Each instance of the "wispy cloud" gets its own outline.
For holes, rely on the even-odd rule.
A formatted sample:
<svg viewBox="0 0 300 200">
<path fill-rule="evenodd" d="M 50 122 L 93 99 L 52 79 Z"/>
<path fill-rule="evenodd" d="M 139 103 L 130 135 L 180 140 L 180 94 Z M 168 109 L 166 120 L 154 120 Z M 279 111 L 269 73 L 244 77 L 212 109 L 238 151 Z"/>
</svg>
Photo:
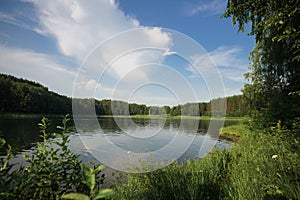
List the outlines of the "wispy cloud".
<svg viewBox="0 0 300 200">
<path fill-rule="evenodd" d="M 5 12 L 0 12 L 0 21 L 10 24 L 17 26 L 23 29 L 32 30 L 34 30 L 34 27 L 26 23 L 19 19 L 18 18 L 18 17 L 11 14 L 3 13 Z"/>
<path fill-rule="evenodd" d="M 241 58 L 242 49 L 238 47 L 229 47 L 221 46 L 216 49 L 212 51 L 207 53 L 207 55 L 196 55 L 192 57 L 191 56 L 192 64 L 187 67 L 186 70 L 192 72 L 192 77 L 196 77 L 200 75 L 199 74 L 195 67 L 199 68 L 203 72 L 208 72 L 216 67 L 217 67 L 220 72 L 223 79 L 228 79 L 232 81 L 239 82 L 243 82 L 244 80 L 243 74 L 247 71 L 247 65 L 248 67 L 247 61 Z"/>
<path fill-rule="evenodd" d="M 218 0 L 208 1 L 202 0 L 196 4 L 192 5 L 189 9 L 188 11 L 188 15 L 193 16 L 191 15 L 195 15 L 199 13 L 204 13 L 210 15 L 218 15 L 223 13 L 226 7 L 226 0 Z"/>
<path fill-rule="evenodd" d="M 33 51 L 8 47 L 0 44 L 0 73 L 12 74 L 12 75 L 36 81 L 46 86 L 51 90 L 70 96 L 72 95 L 73 82 L 75 78 L 76 72 L 71 69 L 67 66 L 61 64 L 54 58 L 50 56 L 41 53 L 37 53 Z"/>
</svg>

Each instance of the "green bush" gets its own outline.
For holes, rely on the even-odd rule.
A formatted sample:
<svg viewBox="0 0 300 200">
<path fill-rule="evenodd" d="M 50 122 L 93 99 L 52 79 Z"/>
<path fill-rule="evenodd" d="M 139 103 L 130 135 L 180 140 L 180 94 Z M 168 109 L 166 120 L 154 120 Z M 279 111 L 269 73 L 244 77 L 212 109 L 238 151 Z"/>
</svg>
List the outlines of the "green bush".
<svg viewBox="0 0 300 200">
<path fill-rule="evenodd" d="M 9 145 L 8 150 L 5 156 L 1 158 L 0 178 L 1 180 L 0 197 L 7 199 L 61 199 L 62 195 L 73 192 L 81 193 L 89 195 L 92 191 L 87 183 L 87 170 L 92 171 L 94 179 L 93 188 L 98 190 L 103 182 L 104 176 L 100 177 L 98 176 L 103 167 L 95 167 L 97 170 L 87 167 L 87 163 L 83 165 L 76 154 L 72 153 L 68 147 L 70 127 L 68 128 L 67 124 L 70 119 L 66 116 L 62 122 L 62 126 L 56 126 L 60 133 L 48 133 L 47 129 L 49 126 L 49 120 L 44 117 L 39 125 L 42 135 L 43 141 L 38 143 L 32 155 L 23 154 L 26 161 L 26 163 L 15 170 L 11 170 L 12 166 L 9 162 L 12 156 Z M 0 140 L 2 149 L 5 145 L 4 140 Z M 111 194 L 109 193 L 105 193 L 102 197 Z M 51 137 L 57 137 L 54 139 Z"/>
<path fill-rule="evenodd" d="M 6 196 L 6 192 L 9 190 L 9 186 L 12 181 L 12 178 L 9 173 L 12 167 L 12 165 L 10 165 L 9 160 L 13 157 L 11 151 L 11 146 L 6 144 L 6 142 L 4 139 L 0 138 L 0 147 L 1 153 L 0 155 L 5 154 L 4 156 L 0 156 L 0 197 L 2 196 Z"/>
<path fill-rule="evenodd" d="M 113 194 L 113 190 L 109 189 L 104 189 L 98 190 L 100 189 L 95 186 L 97 186 L 96 175 L 99 172 L 105 167 L 104 165 L 100 165 L 96 168 L 95 169 L 89 168 L 87 163 L 83 165 L 84 181 L 84 183 L 88 186 L 89 190 L 89 195 L 77 192 L 74 192 L 62 195 L 62 198 L 67 199 L 89 200 L 90 199 L 94 200 L 104 198 L 112 195 Z"/>
</svg>

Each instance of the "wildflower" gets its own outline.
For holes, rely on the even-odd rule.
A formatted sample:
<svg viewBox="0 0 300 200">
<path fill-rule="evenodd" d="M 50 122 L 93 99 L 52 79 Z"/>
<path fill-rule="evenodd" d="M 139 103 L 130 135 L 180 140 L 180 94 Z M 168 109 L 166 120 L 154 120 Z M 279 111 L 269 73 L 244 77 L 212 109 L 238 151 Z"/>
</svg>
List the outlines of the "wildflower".
<svg viewBox="0 0 300 200">
<path fill-rule="evenodd" d="M 274 159 L 278 157 L 278 155 L 274 155 L 273 154 L 272 159 Z"/>
</svg>

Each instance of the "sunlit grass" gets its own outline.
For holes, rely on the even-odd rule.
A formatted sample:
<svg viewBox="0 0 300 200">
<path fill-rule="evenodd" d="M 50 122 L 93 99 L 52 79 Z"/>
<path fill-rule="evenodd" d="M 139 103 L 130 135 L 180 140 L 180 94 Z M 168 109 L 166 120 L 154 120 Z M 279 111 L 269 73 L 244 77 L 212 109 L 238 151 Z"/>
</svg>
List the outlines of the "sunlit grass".
<svg viewBox="0 0 300 200">
<path fill-rule="evenodd" d="M 229 150 L 214 150 L 207 156 L 203 159 L 190 160 L 179 165 L 175 162 L 167 167 L 154 172 L 139 174 L 127 174 L 127 180 L 125 183 L 116 185 L 116 193 L 113 199 L 297 199 L 300 195 L 300 172 L 299 141 L 291 135 L 291 131 L 281 129 L 280 127 L 276 127 L 267 131 L 251 130 L 245 125 L 241 124 L 222 130 L 225 132 L 238 134 L 240 137 L 235 146 Z"/>
</svg>

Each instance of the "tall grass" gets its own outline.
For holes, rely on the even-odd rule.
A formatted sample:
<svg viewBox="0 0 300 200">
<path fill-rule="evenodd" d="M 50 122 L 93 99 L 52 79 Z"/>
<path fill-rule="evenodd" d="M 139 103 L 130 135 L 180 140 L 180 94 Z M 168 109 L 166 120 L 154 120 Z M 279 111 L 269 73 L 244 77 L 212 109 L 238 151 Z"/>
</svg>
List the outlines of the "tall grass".
<svg viewBox="0 0 300 200">
<path fill-rule="evenodd" d="M 215 199 L 219 197 L 221 192 L 220 189 L 224 183 L 225 178 L 227 174 L 222 172 L 227 171 L 229 160 L 229 153 L 225 151 L 218 151 L 201 161 L 188 161 L 179 166 L 177 163 L 173 163 L 167 167 L 156 171 L 140 174 L 127 174 L 127 183 L 117 186 L 117 192 L 113 199 L 200 199 Z"/>
<path fill-rule="evenodd" d="M 291 131 L 282 129 L 278 123 L 278 126 L 264 132 L 260 131 L 253 133 L 244 135 L 240 140 L 237 147 L 231 150 L 232 159 L 230 173 L 230 180 L 226 186 L 226 196 L 232 199 L 298 199 L 300 196 L 300 173 L 299 140 Z"/>
<path fill-rule="evenodd" d="M 199 160 L 188 161 L 180 165 L 175 162 L 167 167 L 157 171 L 141 174 L 127 174 L 127 182 L 116 185 L 116 193 L 112 199 L 298 199 L 300 196 L 300 165 L 298 140 L 292 133 L 292 131 L 284 130 L 279 126 L 264 132 L 256 130 L 251 131 L 246 126 L 243 125 L 233 128 L 239 131 L 241 136 L 236 145 L 231 150 L 215 150 L 203 159 Z"/>
</svg>

